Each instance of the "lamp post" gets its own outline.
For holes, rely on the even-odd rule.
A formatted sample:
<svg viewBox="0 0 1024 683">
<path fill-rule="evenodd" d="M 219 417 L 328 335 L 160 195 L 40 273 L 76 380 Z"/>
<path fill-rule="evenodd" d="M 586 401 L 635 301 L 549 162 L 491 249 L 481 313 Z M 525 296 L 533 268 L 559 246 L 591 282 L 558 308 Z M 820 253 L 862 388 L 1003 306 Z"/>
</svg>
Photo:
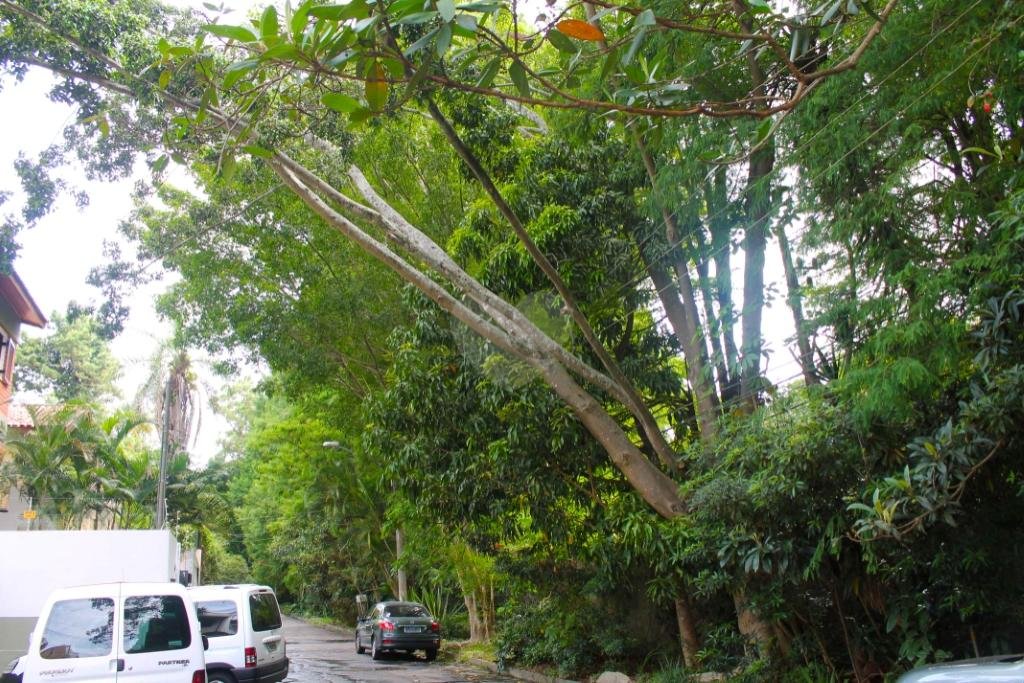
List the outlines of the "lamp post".
<svg viewBox="0 0 1024 683">
<path fill-rule="evenodd" d="M 398 584 L 398 599 L 402 601 L 407 600 L 407 575 L 404 567 L 400 567 L 397 574 Z M 403 550 L 403 536 L 401 528 L 397 527 L 395 533 L 396 558 L 400 560 Z M 339 441 L 331 440 L 322 442 L 323 448 L 333 450 L 344 450 Z M 392 484 L 392 489 L 394 492 L 394 487 Z"/>
</svg>

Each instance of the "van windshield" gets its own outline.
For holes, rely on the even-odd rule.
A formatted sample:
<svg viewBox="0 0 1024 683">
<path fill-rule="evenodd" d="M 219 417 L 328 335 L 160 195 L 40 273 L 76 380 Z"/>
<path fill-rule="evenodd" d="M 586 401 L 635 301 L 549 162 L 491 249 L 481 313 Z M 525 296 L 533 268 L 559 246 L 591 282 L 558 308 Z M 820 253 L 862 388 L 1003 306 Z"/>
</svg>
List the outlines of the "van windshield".
<svg viewBox="0 0 1024 683">
<path fill-rule="evenodd" d="M 145 595 L 127 597 L 124 604 L 124 632 L 123 639 L 124 649 L 127 654 L 133 654 L 182 649 L 191 645 L 191 631 L 184 602 L 179 595 Z"/>
<path fill-rule="evenodd" d="M 105 656 L 111 654 L 113 634 L 114 601 L 109 598 L 86 598 L 59 601 L 54 604 L 47 619 L 40 646 L 40 656 L 44 659 L 60 659 Z"/>
<path fill-rule="evenodd" d="M 281 628 L 281 617 L 277 601 L 273 593 L 267 592 L 258 592 L 249 594 L 249 605 L 253 631 L 257 632 Z"/>
</svg>

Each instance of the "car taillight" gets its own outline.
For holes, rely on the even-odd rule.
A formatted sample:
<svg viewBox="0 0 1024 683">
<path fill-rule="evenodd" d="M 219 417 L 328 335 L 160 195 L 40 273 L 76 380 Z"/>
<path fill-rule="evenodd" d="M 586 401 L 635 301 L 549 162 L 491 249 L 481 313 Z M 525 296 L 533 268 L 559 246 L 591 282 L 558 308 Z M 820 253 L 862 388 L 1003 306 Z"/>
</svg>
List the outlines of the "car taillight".
<svg viewBox="0 0 1024 683">
<path fill-rule="evenodd" d="M 204 669 L 194 671 L 192 678 L 192 683 L 206 683 L 206 673 Z"/>
<path fill-rule="evenodd" d="M 395 624 L 389 621 L 385 620 L 379 620 L 378 624 L 381 630 L 390 632 L 395 630 Z"/>
<path fill-rule="evenodd" d="M 257 662 L 256 647 L 247 647 L 244 651 L 244 664 L 245 668 L 251 668 L 257 666 Z"/>
<path fill-rule="evenodd" d="M 432 621 L 430 625 L 430 630 L 433 632 L 439 632 L 440 628 L 440 624 L 436 621 Z"/>
</svg>

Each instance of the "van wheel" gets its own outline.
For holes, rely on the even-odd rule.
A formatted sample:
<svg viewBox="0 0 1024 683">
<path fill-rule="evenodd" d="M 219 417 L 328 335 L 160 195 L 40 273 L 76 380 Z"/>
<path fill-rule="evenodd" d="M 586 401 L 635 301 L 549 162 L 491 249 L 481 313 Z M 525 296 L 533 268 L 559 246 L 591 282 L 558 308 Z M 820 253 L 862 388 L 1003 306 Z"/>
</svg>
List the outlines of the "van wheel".
<svg viewBox="0 0 1024 683">
<path fill-rule="evenodd" d="M 207 676 L 207 683 L 236 683 L 235 679 L 232 674 L 225 671 L 216 671 L 212 672 L 209 672 Z"/>
<path fill-rule="evenodd" d="M 358 631 L 355 636 L 355 649 L 357 654 L 365 654 L 365 647 L 362 645 L 360 636 Z"/>
<path fill-rule="evenodd" d="M 425 657 L 427 661 L 432 661 L 436 660 L 438 653 L 438 648 L 429 648 L 425 650 Z"/>
<path fill-rule="evenodd" d="M 378 640 L 374 637 L 371 641 L 371 656 L 373 660 L 379 660 L 383 657 L 383 653 L 378 644 Z"/>
</svg>

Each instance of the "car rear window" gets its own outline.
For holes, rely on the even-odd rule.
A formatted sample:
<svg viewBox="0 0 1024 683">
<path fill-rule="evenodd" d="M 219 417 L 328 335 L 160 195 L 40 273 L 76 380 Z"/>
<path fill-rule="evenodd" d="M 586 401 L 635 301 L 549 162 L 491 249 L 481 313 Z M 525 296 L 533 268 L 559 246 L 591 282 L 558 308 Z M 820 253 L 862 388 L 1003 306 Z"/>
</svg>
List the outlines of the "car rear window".
<svg viewBox="0 0 1024 683">
<path fill-rule="evenodd" d="M 277 601 L 273 593 L 267 592 L 257 592 L 249 594 L 249 604 L 251 619 L 254 631 L 265 631 L 281 627 L 281 617 Z"/>
<path fill-rule="evenodd" d="M 201 627 L 201 634 L 210 637 L 218 637 L 236 635 L 238 628 L 237 606 L 233 600 L 210 600 L 196 602 L 197 614 Z"/>
<path fill-rule="evenodd" d="M 144 595 L 127 597 L 124 604 L 124 631 L 123 644 L 126 653 L 133 654 L 182 649 L 191 645 L 191 633 L 185 604 L 181 597 L 176 595 Z"/>
<path fill-rule="evenodd" d="M 114 601 L 109 598 L 86 598 L 60 601 L 54 604 L 47 619 L 40 646 L 40 656 L 44 659 L 61 659 L 85 657 L 103 656 L 111 654 L 113 635 Z"/>
<path fill-rule="evenodd" d="M 417 604 L 398 604 L 385 606 L 385 616 L 392 617 L 429 617 L 430 615 L 426 608 Z"/>
</svg>

